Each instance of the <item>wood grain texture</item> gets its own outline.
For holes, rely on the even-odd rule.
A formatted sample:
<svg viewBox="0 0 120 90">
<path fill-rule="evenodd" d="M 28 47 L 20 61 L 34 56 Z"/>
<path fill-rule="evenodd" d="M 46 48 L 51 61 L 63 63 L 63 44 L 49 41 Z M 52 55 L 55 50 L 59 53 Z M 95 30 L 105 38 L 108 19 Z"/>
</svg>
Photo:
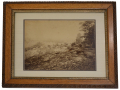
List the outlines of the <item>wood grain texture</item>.
<svg viewBox="0 0 120 90">
<path fill-rule="evenodd" d="M 5 25 L 5 30 L 4 28 L 5 32 L 5 40 L 4 38 L 5 42 L 5 47 L 4 45 L 5 51 L 5 82 L 7 82 L 11 77 L 11 8 L 8 6 L 6 6 L 6 13 L 5 11 L 6 15 L 5 20 L 6 24 Z"/>
<path fill-rule="evenodd" d="M 117 42 L 116 37 L 117 39 L 116 32 L 116 10 L 116 3 L 114 2 L 59 2 L 61 3 L 55 2 L 46 2 L 48 3 L 42 2 L 4 2 L 3 23 L 3 62 L 2 85 L 4 87 L 42 87 L 63 88 L 85 88 L 118 88 L 117 68 Z M 83 80 L 85 79 L 80 80 L 76 79 L 78 80 L 71 79 L 73 80 L 65 79 L 26 79 L 12 79 L 11 76 L 11 37 L 11 24 L 12 18 L 11 20 L 12 10 L 14 9 L 18 10 L 22 10 L 29 9 L 27 10 L 44 9 L 56 9 L 54 10 L 63 9 L 73 9 L 71 10 L 80 9 L 95 9 L 97 10 L 104 9 L 108 11 L 108 50 L 109 50 L 108 52 L 109 72 L 109 76 L 108 80 L 104 79 L 98 80 L 92 80 L 94 79 L 88 80 Z"/>
<path fill-rule="evenodd" d="M 115 82 L 115 86 L 118 87 L 118 68 L 117 59 L 118 61 L 117 56 L 117 29 L 116 16 L 116 3 L 114 3 L 113 6 L 113 14 L 114 12 L 113 17 L 113 21 L 114 35 L 114 68 Z"/>
<path fill-rule="evenodd" d="M 111 5 L 108 9 L 108 33 L 109 31 L 108 36 L 108 44 L 109 42 L 108 47 L 109 48 L 108 51 L 109 52 L 108 55 L 109 56 L 108 58 L 109 66 L 108 64 L 109 68 L 109 78 L 114 84 L 115 82 L 115 75 L 113 74 L 116 74 L 112 72 L 114 72 L 114 35 L 113 22 L 113 5 Z"/>
<path fill-rule="evenodd" d="M 76 80 L 72 79 L 74 80 L 64 79 L 63 80 L 59 79 L 61 80 L 57 79 L 58 80 L 52 79 L 54 80 L 46 79 L 12 79 L 8 81 L 7 84 L 89 84 L 100 85 L 98 84 L 104 85 L 105 84 L 109 85 L 112 84 L 110 85 L 114 84 L 109 80 Z"/>
<path fill-rule="evenodd" d="M 109 4 L 105 3 L 107 4 L 103 4 L 99 3 L 101 4 L 97 3 L 56 3 L 58 4 L 54 3 L 42 3 L 36 4 L 38 3 L 34 4 L 28 3 L 30 4 L 9 4 L 7 5 L 13 9 L 106 9 L 112 4 Z"/>
</svg>

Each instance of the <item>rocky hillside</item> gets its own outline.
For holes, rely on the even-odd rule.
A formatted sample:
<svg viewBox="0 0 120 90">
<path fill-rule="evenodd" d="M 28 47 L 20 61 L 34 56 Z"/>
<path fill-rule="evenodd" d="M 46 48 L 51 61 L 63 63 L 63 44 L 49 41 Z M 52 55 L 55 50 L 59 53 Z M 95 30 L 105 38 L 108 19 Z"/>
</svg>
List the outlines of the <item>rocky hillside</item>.
<svg viewBox="0 0 120 90">
<path fill-rule="evenodd" d="M 25 70 L 95 70 L 95 62 L 96 64 L 95 59 L 95 49 L 93 48 L 82 48 L 81 46 L 74 43 L 74 44 L 69 45 L 65 43 L 61 44 L 48 45 L 47 46 L 40 43 L 37 44 L 29 48 L 25 49 L 26 50 L 25 53 Z"/>
</svg>

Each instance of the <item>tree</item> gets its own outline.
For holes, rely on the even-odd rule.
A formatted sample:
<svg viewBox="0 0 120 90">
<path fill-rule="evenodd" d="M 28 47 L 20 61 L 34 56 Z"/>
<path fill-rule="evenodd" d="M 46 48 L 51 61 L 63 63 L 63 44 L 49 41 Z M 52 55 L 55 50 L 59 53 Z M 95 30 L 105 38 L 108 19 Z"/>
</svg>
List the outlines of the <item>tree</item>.
<svg viewBox="0 0 120 90">
<path fill-rule="evenodd" d="M 84 38 L 85 38 L 83 42 L 82 43 L 86 44 L 84 45 L 89 45 L 90 47 L 95 48 L 95 21 L 91 20 L 93 21 L 85 21 L 85 24 L 84 22 L 82 26 L 83 28 L 82 32 L 83 30 L 84 32 Z"/>
</svg>

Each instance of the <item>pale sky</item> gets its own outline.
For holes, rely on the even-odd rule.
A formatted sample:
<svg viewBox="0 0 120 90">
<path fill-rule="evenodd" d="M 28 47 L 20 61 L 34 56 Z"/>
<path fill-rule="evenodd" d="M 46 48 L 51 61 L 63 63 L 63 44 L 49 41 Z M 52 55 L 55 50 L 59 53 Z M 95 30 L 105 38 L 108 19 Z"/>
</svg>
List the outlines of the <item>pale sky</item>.
<svg viewBox="0 0 120 90">
<path fill-rule="evenodd" d="M 83 32 L 78 31 L 82 28 L 79 28 L 82 26 L 78 23 L 82 23 L 81 24 L 85 22 L 86 21 L 76 20 L 25 20 L 25 39 L 26 41 L 30 40 L 39 42 L 42 41 L 49 42 L 47 41 L 52 42 L 66 42 L 71 43 L 76 41 L 77 34 L 80 33 L 81 33 L 82 36 Z"/>
</svg>

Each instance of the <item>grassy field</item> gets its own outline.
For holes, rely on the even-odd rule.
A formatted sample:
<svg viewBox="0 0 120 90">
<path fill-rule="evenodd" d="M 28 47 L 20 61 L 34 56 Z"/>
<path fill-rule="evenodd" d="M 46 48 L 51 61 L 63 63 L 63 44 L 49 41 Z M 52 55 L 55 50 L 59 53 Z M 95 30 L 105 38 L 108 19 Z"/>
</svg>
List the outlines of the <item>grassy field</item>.
<svg viewBox="0 0 120 90">
<path fill-rule="evenodd" d="M 24 70 L 76 70 L 91 71 L 96 70 L 96 63 L 95 48 L 87 48 L 79 47 L 79 45 L 74 45 L 74 46 L 64 43 L 60 44 L 58 43 L 51 45 L 46 45 L 39 43 L 37 43 L 37 44 L 31 47 L 27 48 L 25 48 L 25 60 L 24 62 L 25 66 Z"/>
</svg>

